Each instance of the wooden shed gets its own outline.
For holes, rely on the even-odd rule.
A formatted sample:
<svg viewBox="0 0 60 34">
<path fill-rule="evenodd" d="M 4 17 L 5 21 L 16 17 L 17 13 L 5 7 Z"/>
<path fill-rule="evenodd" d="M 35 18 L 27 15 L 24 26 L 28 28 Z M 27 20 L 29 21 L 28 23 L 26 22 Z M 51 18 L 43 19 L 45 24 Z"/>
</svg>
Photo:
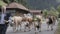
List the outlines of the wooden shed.
<svg viewBox="0 0 60 34">
<path fill-rule="evenodd" d="M 41 10 L 30 10 L 29 9 L 30 13 L 37 15 L 41 14 Z"/>
<path fill-rule="evenodd" d="M 10 3 L 9 6 L 8 4 L 6 9 L 7 11 L 8 12 L 15 13 L 19 12 L 17 13 L 29 13 L 28 9 L 21 4 L 14 2 Z"/>
</svg>

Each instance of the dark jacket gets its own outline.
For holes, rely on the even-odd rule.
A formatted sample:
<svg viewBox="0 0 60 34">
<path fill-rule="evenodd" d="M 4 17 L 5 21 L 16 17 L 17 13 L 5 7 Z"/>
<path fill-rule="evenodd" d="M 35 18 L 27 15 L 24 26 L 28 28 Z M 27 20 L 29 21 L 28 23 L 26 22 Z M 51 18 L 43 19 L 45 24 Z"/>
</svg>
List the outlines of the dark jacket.
<svg viewBox="0 0 60 34">
<path fill-rule="evenodd" d="M 5 24 L 8 24 L 10 22 L 8 21 L 10 16 L 11 16 L 8 12 L 4 18 L 5 22 Z M 9 22 L 6 22 L 7 21 Z"/>
</svg>

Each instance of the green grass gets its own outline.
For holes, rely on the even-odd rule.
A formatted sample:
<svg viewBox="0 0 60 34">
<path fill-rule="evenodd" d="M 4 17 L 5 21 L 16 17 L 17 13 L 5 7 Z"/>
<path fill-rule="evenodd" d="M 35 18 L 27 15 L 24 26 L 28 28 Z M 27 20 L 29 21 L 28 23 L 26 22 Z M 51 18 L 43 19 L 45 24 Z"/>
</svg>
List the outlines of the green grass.
<svg viewBox="0 0 60 34">
<path fill-rule="evenodd" d="M 58 27 L 55 33 L 56 34 L 60 34 L 60 21 L 59 19 Z"/>
</svg>

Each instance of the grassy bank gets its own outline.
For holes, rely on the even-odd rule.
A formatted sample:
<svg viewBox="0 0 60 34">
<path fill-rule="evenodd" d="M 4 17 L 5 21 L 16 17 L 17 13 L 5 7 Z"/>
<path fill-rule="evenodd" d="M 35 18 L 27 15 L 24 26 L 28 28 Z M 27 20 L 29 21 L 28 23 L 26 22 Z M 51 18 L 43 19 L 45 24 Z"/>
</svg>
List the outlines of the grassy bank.
<svg viewBox="0 0 60 34">
<path fill-rule="evenodd" d="M 59 19 L 58 27 L 55 33 L 56 34 L 60 34 L 60 21 Z"/>
</svg>

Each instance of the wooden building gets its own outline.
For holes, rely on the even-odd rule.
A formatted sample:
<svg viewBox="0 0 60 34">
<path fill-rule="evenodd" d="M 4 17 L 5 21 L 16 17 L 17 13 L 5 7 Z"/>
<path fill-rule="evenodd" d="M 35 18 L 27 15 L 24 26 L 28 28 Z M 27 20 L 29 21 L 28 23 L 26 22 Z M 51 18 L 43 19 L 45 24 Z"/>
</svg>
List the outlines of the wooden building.
<svg viewBox="0 0 60 34">
<path fill-rule="evenodd" d="M 37 15 L 41 14 L 41 10 L 30 10 L 29 9 L 30 13 Z"/>
<path fill-rule="evenodd" d="M 24 13 L 22 14 L 27 13 L 29 13 L 28 9 L 21 4 L 14 2 L 10 3 L 9 6 L 8 4 L 6 8 L 7 12 L 9 12 L 13 14 L 18 13 Z"/>
</svg>

